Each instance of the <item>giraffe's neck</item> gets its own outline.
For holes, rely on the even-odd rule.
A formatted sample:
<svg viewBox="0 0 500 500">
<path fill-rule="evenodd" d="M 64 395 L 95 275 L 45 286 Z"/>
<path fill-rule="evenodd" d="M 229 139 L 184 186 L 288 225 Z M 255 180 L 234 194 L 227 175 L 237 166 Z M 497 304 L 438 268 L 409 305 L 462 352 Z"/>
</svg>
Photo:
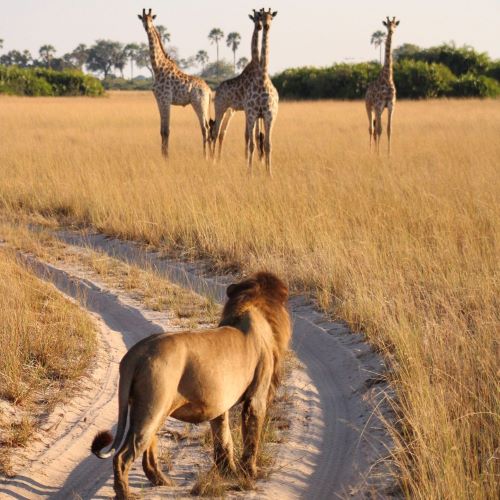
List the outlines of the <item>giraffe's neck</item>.
<svg viewBox="0 0 500 500">
<path fill-rule="evenodd" d="M 254 28 L 251 41 L 251 56 L 252 62 L 257 63 L 260 61 L 259 54 L 258 40 L 259 30 L 257 29 L 257 25 L 255 25 Z"/>
<path fill-rule="evenodd" d="M 156 75 L 160 68 L 165 66 L 165 63 L 171 64 L 172 60 L 167 55 L 162 42 L 159 34 L 154 26 L 150 26 L 147 31 L 150 52 L 150 56 L 153 70 Z"/>
<path fill-rule="evenodd" d="M 261 61 L 262 71 L 263 75 L 267 75 L 269 70 L 269 27 L 263 27 L 263 37 L 261 51 Z"/>
<path fill-rule="evenodd" d="M 392 82 L 393 78 L 393 67 L 392 50 L 391 45 L 392 47 L 392 33 L 389 31 L 386 38 L 385 45 L 385 60 L 384 65 L 382 71 L 382 78 L 386 81 Z"/>
</svg>

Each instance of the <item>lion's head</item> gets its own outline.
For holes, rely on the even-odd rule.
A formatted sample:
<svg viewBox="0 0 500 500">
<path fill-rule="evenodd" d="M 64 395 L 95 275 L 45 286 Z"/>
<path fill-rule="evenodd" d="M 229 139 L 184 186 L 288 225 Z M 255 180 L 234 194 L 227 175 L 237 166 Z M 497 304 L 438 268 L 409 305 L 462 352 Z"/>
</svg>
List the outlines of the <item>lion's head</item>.
<svg viewBox="0 0 500 500">
<path fill-rule="evenodd" d="M 239 283 L 229 285 L 226 292 L 228 299 L 223 310 L 220 326 L 231 324 L 251 306 L 257 307 L 265 317 L 273 332 L 274 341 L 273 350 L 274 364 L 272 385 L 269 397 L 273 396 L 281 378 L 282 365 L 283 357 L 287 350 L 291 335 L 290 317 L 287 308 L 288 288 L 284 282 L 270 272 L 259 272 Z"/>
</svg>

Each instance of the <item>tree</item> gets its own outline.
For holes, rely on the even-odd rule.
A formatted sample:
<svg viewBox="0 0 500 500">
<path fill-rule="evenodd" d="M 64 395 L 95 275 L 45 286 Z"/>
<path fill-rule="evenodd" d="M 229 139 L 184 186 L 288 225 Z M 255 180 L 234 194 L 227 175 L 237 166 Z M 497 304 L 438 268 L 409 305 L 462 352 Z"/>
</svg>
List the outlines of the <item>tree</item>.
<svg viewBox="0 0 500 500">
<path fill-rule="evenodd" d="M 423 50 L 417 45 L 409 43 L 405 43 L 398 47 L 393 50 L 393 56 L 396 61 L 406 59 L 414 59 L 414 56 Z"/>
<path fill-rule="evenodd" d="M 131 70 L 131 81 L 133 78 L 133 64 L 135 59 L 136 59 L 138 51 L 140 50 L 140 46 L 138 44 L 134 43 L 130 43 L 125 46 L 124 51 L 126 55 L 126 57 L 130 60 Z"/>
<path fill-rule="evenodd" d="M 138 49 L 135 54 L 134 60 L 138 68 L 146 67 L 150 72 L 153 77 L 153 70 L 151 64 L 150 52 L 149 47 L 146 43 L 140 43 Z"/>
<path fill-rule="evenodd" d="M 222 58 L 218 63 L 214 62 L 207 64 L 201 74 L 202 77 L 209 80 L 223 80 L 228 79 L 234 76 L 232 63 Z"/>
<path fill-rule="evenodd" d="M 232 50 L 233 54 L 233 58 L 234 72 L 236 72 L 236 52 L 240 44 L 241 40 L 241 35 L 236 32 L 232 32 L 227 35 L 226 41 L 226 45 Z"/>
<path fill-rule="evenodd" d="M 380 64 L 382 64 L 382 46 L 386 38 L 386 33 L 380 30 L 379 30 L 375 32 L 371 35 L 370 45 L 371 44 L 375 46 L 375 48 L 379 48 L 379 52 Z"/>
<path fill-rule="evenodd" d="M 2 39 L 0 39 L 0 49 L 4 48 L 3 47 L 4 40 Z"/>
<path fill-rule="evenodd" d="M 89 50 L 85 44 L 79 44 L 70 54 L 70 59 L 73 64 L 80 69 L 82 69 L 83 65 L 87 63 L 88 56 Z"/>
<path fill-rule="evenodd" d="M 218 28 L 213 28 L 210 32 L 208 36 L 209 39 L 211 43 L 216 45 L 216 60 L 217 78 L 218 80 L 219 58 L 219 43 L 222 38 L 223 38 L 224 34 L 222 30 Z"/>
<path fill-rule="evenodd" d="M 105 79 L 113 67 L 123 71 L 126 61 L 126 57 L 121 43 L 119 42 L 107 40 L 98 40 L 89 50 L 87 63 L 87 67 L 92 71 L 102 72 Z"/>
<path fill-rule="evenodd" d="M 166 27 L 162 25 L 157 25 L 156 28 L 160 36 L 161 41 L 165 44 L 171 41 L 171 35 L 168 31 Z"/>
<path fill-rule="evenodd" d="M 56 50 L 52 45 L 48 44 L 41 46 L 39 50 L 39 54 L 42 60 L 49 69 L 51 66 L 51 61 L 56 51 Z"/>
<path fill-rule="evenodd" d="M 27 67 L 32 59 L 30 53 L 27 49 L 21 53 L 20 51 L 16 50 L 12 50 L 0 56 L 0 64 L 4 65 L 9 66 L 15 65 L 21 67 Z"/>
<path fill-rule="evenodd" d="M 246 57 L 242 57 L 237 61 L 236 65 L 239 70 L 243 70 L 248 64 L 249 62 L 247 58 Z"/>
<path fill-rule="evenodd" d="M 199 50 L 195 57 L 195 59 L 198 64 L 201 68 L 203 70 L 208 62 L 209 61 L 209 57 L 207 52 L 203 50 Z"/>
<path fill-rule="evenodd" d="M 179 60 L 179 64 L 180 68 L 184 70 L 188 69 L 193 66 L 194 66 L 195 62 L 195 57 L 193 56 L 191 56 L 185 59 L 183 58 Z"/>
</svg>

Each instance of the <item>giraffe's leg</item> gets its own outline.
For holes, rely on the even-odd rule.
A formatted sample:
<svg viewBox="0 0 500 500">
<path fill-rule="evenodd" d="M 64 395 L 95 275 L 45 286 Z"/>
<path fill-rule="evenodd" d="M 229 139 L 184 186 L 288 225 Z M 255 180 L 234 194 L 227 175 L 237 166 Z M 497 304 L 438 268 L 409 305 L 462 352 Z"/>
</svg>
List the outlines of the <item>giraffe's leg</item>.
<svg viewBox="0 0 500 500">
<path fill-rule="evenodd" d="M 369 137 L 370 153 L 372 150 L 372 140 L 374 136 L 374 123 L 372 107 L 370 103 L 366 102 L 366 109 L 369 122 L 369 130 L 368 128 L 369 133 Z"/>
<path fill-rule="evenodd" d="M 254 134 L 255 124 L 257 120 L 257 114 L 252 112 L 246 112 L 246 130 L 245 134 L 246 136 L 247 152 L 248 150 L 247 158 L 248 172 L 251 176 L 252 173 L 253 161 L 253 156 L 255 145 L 255 139 Z"/>
<path fill-rule="evenodd" d="M 166 103 L 160 110 L 161 122 L 161 128 L 160 133 L 161 131 L 162 147 L 162 153 L 165 158 L 168 158 L 169 129 L 170 127 L 170 103 Z"/>
<path fill-rule="evenodd" d="M 375 132 L 375 140 L 377 153 L 380 154 L 380 144 L 382 132 L 382 115 L 383 109 L 377 108 L 376 111 Z"/>
<path fill-rule="evenodd" d="M 144 473 L 154 486 L 173 486 L 173 481 L 164 475 L 158 462 L 157 455 L 157 437 L 155 433 L 143 455 L 142 462 Z"/>
<path fill-rule="evenodd" d="M 236 473 L 236 467 L 234 462 L 233 449 L 233 443 L 229 425 L 229 413 L 225 412 L 224 414 L 210 421 L 213 436 L 214 448 L 214 460 L 216 465 L 221 473 L 226 475 L 227 474 Z"/>
<path fill-rule="evenodd" d="M 272 141 L 271 142 L 272 137 L 272 133 L 274 118 L 271 114 L 265 118 L 264 123 L 264 127 L 265 131 L 264 136 L 264 148 L 266 169 L 268 174 L 272 177 L 271 163 Z"/>
<path fill-rule="evenodd" d="M 217 156 L 219 161 L 221 157 L 222 147 L 222 146 L 226 131 L 230 121 L 234 113 L 234 112 L 230 107 L 225 113 L 221 124 L 219 133 L 218 150 Z"/>
<path fill-rule="evenodd" d="M 258 157 L 259 161 L 263 161 L 264 159 L 264 131 L 263 133 L 264 128 L 263 121 L 262 119 L 258 119 L 256 123 L 255 136 L 255 140 L 257 145 Z"/>
<path fill-rule="evenodd" d="M 216 147 L 219 137 L 221 130 L 222 124 L 227 108 L 226 106 L 221 104 L 218 100 L 216 95 L 214 104 L 215 108 L 215 118 L 212 125 L 210 133 L 211 133 L 211 141 L 212 155 L 214 164 L 217 160 L 215 153 Z"/>
<path fill-rule="evenodd" d="M 392 125 L 392 117 L 394 110 L 393 102 L 388 105 L 388 118 L 387 127 L 388 147 L 388 154 L 390 157 L 391 153 L 391 145 Z"/>
<path fill-rule="evenodd" d="M 192 106 L 197 116 L 199 121 L 202 134 L 203 148 L 203 154 L 206 161 L 207 159 L 207 144 L 210 148 L 209 139 L 209 120 L 208 105 L 204 103 L 201 99 L 196 99 L 192 102 Z"/>
</svg>

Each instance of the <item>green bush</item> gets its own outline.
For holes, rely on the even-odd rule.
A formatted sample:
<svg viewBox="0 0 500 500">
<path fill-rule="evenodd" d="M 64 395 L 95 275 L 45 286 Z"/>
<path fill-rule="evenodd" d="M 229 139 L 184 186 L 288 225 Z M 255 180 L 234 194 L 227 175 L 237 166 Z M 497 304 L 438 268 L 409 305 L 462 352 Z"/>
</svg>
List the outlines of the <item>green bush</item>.
<svg viewBox="0 0 500 500">
<path fill-rule="evenodd" d="M 110 76 L 105 79 L 101 82 L 106 90 L 151 90 L 153 82 L 152 78 L 135 79 L 131 80 Z"/>
<path fill-rule="evenodd" d="M 429 98 L 445 96 L 449 94 L 456 80 L 451 70 L 442 64 L 434 63 L 428 63 L 421 61 L 403 60 L 394 65 L 394 78 L 398 96 L 404 98 Z"/>
<path fill-rule="evenodd" d="M 315 99 L 324 98 L 357 99 L 363 97 L 369 84 L 377 78 L 381 69 L 378 63 L 361 63 L 359 64 L 337 64 L 327 68 L 304 67 L 286 70 L 273 77 L 273 82 L 281 97 L 293 99 Z M 430 64 L 420 61 L 403 60 L 394 65 L 394 78 L 399 98 L 423 98 L 436 97 L 448 95 L 452 89 L 456 78 L 448 68 L 441 64 Z"/>
<path fill-rule="evenodd" d="M 79 95 L 92 96 L 103 95 L 104 89 L 100 81 L 94 77 L 84 74 L 80 71 L 76 70 L 71 70 L 57 71 L 49 69 L 39 68 L 20 68 L 16 66 L 0 66 L 0 93 L 31 96 L 75 96 Z"/>
<path fill-rule="evenodd" d="M 490 64 L 490 57 L 485 53 L 479 53 L 469 46 L 457 47 L 451 44 L 446 44 L 426 49 L 421 49 L 406 43 L 406 48 L 403 46 L 396 49 L 394 53 L 396 58 L 400 61 L 408 59 L 430 63 L 438 63 L 446 66 L 457 76 L 469 73 L 484 74 Z"/>
<path fill-rule="evenodd" d="M 370 81 L 374 80 L 381 67 L 375 63 L 362 63 L 358 64 L 338 64 L 325 68 L 306 67 L 289 69 L 271 78 L 281 97 L 293 99 L 311 99 L 330 98 L 353 99 L 362 97 Z"/>
<path fill-rule="evenodd" d="M 500 81 L 500 60 L 496 60 L 491 63 L 488 68 L 485 74 L 485 75 L 498 81 Z"/>
<path fill-rule="evenodd" d="M 483 75 L 477 75 L 470 73 L 464 75 L 455 81 L 450 93 L 450 95 L 457 97 L 479 97 L 483 98 L 490 97 L 496 97 L 500 95 L 500 84 L 492 78 L 487 77 Z"/>
</svg>

